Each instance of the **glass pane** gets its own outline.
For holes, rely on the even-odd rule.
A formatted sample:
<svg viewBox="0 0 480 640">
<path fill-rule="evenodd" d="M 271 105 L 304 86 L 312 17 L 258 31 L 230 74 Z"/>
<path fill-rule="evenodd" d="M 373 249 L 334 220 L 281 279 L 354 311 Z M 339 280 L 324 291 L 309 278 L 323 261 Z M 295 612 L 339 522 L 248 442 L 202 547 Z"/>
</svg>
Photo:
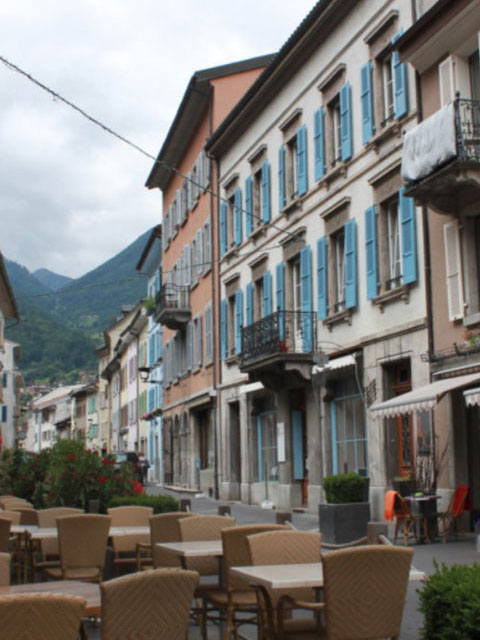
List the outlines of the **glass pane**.
<svg viewBox="0 0 480 640">
<path fill-rule="evenodd" d="M 354 404 L 352 400 L 347 400 L 344 402 L 345 408 L 345 440 L 353 440 L 355 437 L 355 425 Z"/>
<path fill-rule="evenodd" d="M 347 465 L 346 472 L 353 472 L 357 469 L 356 465 L 356 461 L 355 450 L 356 446 L 354 442 L 346 442 Z"/>
</svg>

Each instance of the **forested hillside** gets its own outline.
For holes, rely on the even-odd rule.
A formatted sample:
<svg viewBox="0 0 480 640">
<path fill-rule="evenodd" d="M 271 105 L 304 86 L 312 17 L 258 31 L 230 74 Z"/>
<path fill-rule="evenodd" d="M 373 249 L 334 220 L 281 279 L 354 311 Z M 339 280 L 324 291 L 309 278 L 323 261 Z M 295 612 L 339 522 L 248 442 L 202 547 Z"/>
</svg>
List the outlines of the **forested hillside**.
<svg viewBox="0 0 480 640">
<path fill-rule="evenodd" d="M 57 274 L 47 269 L 39 269 L 33 272 L 33 276 L 38 280 L 45 286 L 50 289 L 54 291 L 58 290 L 68 285 L 72 280 L 72 278 L 65 276 Z"/>
</svg>

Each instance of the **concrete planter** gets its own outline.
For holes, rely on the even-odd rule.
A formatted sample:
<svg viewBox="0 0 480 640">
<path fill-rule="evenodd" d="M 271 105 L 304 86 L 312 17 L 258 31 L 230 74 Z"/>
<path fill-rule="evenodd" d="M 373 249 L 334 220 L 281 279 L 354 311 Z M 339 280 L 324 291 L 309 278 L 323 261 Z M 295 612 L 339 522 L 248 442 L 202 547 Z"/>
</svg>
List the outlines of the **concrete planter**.
<svg viewBox="0 0 480 640">
<path fill-rule="evenodd" d="M 344 544 L 358 539 L 367 535 L 367 525 L 370 520 L 370 502 L 354 502 L 356 503 L 333 504 L 319 504 L 319 526 L 320 530 L 323 535 L 323 541 L 330 544 Z"/>
</svg>

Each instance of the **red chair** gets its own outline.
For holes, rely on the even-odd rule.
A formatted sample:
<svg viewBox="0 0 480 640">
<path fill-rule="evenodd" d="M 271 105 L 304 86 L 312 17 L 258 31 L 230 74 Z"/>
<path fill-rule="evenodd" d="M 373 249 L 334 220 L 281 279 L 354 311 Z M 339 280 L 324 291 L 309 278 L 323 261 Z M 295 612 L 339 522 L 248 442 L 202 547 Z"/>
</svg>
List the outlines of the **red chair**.
<svg viewBox="0 0 480 640">
<path fill-rule="evenodd" d="M 458 534 L 459 530 L 464 534 L 464 525 L 462 516 L 465 510 L 471 510 L 471 503 L 470 488 L 466 485 L 459 485 L 455 491 L 445 512 L 438 512 L 434 515 L 439 519 L 439 533 L 443 539 L 443 543 L 447 543 L 447 535 L 454 532 Z"/>
</svg>

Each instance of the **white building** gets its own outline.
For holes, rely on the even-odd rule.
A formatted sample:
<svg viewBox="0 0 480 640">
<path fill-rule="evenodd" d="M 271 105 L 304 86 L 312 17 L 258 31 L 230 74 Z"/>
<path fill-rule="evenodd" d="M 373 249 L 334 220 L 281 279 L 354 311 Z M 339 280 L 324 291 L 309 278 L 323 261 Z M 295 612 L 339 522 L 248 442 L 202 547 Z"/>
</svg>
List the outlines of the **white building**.
<svg viewBox="0 0 480 640">
<path fill-rule="evenodd" d="M 3 352 L 0 353 L 1 399 L 1 422 L 2 446 L 8 448 L 14 447 L 18 438 L 17 427 L 18 413 L 19 409 L 18 405 L 19 391 L 22 378 L 21 374 L 18 368 L 20 363 L 21 353 L 20 344 L 5 338 L 3 346 Z"/>
<path fill-rule="evenodd" d="M 60 387 L 38 398 L 31 403 L 31 415 L 28 422 L 27 438 L 25 442 L 25 450 L 33 452 L 39 452 L 44 449 L 50 448 L 58 439 L 71 437 L 72 415 L 74 401 L 72 394 L 84 386 L 79 384 Z"/>
</svg>

